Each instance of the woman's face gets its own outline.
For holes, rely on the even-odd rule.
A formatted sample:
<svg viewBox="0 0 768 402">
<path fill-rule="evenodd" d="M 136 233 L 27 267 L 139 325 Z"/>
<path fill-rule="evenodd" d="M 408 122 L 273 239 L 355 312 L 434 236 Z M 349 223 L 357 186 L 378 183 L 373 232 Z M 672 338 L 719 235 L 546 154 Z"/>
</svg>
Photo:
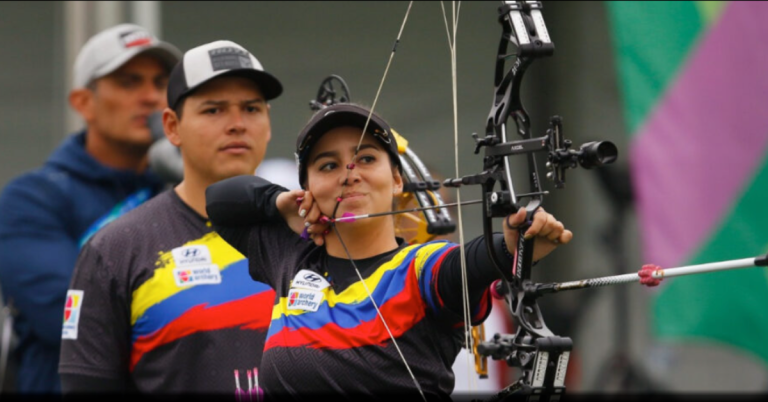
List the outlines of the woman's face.
<svg viewBox="0 0 768 402">
<path fill-rule="evenodd" d="M 365 134 L 353 169 L 349 170 L 345 167 L 351 162 L 360 138 L 361 129 L 353 127 L 340 127 L 328 131 L 319 139 L 310 152 L 307 164 L 307 188 L 313 195 L 323 214 L 330 216 L 334 211 L 337 197 L 341 195 L 342 200 L 336 213 L 336 218 L 347 212 L 356 215 L 391 211 L 393 197 L 402 192 L 403 182 L 398 170 L 391 163 L 383 144 L 369 134 Z M 347 186 L 343 185 L 348 177 Z"/>
</svg>

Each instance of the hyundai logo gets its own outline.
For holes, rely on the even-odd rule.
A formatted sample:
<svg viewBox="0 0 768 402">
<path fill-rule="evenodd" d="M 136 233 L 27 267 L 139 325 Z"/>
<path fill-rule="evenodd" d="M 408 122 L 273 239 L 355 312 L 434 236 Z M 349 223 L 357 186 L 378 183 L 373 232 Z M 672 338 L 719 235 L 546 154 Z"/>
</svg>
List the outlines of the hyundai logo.
<svg viewBox="0 0 768 402">
<path fill-rule="evenodd" d="M 199 250 L 196 248 L 190 248 L 185 250 L 184 251 L 183 256 L 188 258 L 197 256 Z"/>
</svg>

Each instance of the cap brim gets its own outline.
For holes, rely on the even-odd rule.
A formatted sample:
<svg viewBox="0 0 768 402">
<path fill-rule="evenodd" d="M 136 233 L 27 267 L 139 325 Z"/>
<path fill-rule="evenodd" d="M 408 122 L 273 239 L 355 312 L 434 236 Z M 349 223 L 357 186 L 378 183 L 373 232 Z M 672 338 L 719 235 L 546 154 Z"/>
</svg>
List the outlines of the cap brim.
<svg viewBox="0 0 768 402">
<path fill-rule="evenodd" d="M 317 139 L 325 133 L 335 128 L 347 126 L 355 127 L 362 130 L 365 126 L 368 116 L 354 111 L 336 111 L 323 117 L 313 124 L 311 123 L 311 128 L 306 132 L 300 134 L 301 143 L 297 144 L 297 148 L 302 152 L 313 144 Z M 389 128 L 383 126 L 376 121 L 376 117 L 372 115 L 366 131 L 378 130 L 385 131 Z"/>
<path fill-rule="evenodd" d="M 216 78 L 227 76 L 233 76 L 242 77 L 251 80 L 257 84 L 266 101 L 276 98 L 282 93 L 283 89 L 282 85 L 278 79 L 272 75 L 266 72 L 252 69 L 235 69 L 233 70 L 229 70 L 202 82 L 193 88 L 190 89 L 187 94 L 193 91 L 208 82 Z"/>
<path fill-rule="evenodd" d="M 93 79 L 97 79 L 105 76 L 117 70 L 130 60 L 139 55 L 149 55 L 157 58 L 170 72 L 177 63 L 181 60 L 182 54 L 176 47 L 165 42 L 158 42 L 150 46 L 138 47 L 125 52 L 100 68 L 94 72 Z"/>
</svg>

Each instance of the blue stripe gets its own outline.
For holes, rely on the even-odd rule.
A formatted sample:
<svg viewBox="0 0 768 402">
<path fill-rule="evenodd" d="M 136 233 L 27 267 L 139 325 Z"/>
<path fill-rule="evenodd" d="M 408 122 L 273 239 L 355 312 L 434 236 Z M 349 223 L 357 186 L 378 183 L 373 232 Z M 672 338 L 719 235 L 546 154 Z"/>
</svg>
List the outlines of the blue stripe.
<svg viewBox="0 0 768 402">
<path fill-rule="evenodd" d="M 248 259 L 242 259 L 231 264 L 221 271 L 221 283 L 217 285 L 197 285 L 183 290 L 147 309 L 134 325 L 132 329 L 132 341 L 136 341 L 138 337 L 150 334 L 161 329 L 195 306 L 203 306 L 209 308 L 272 290 L 268 285 L 252 280 L 248 273 Z"/>
</svg>

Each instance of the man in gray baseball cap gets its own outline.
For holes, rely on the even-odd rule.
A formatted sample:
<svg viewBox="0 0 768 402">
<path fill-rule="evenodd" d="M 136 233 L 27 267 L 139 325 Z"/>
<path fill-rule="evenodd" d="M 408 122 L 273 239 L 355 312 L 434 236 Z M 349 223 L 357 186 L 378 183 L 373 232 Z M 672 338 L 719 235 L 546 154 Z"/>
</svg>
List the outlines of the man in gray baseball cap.
<svg viewBox="0 0 768 402">
<path fill-rule="evenodd" d="M 60 381 L 57 372 L 62 337 L 74 337 L 82 298 L 67 292 L 79 250 L 98 229 L 157 194 L 164 184 L 147 170 L 147 151 L 153 142 L 147 124 L 150 114 L 165 109 L 168 76 L 174 64 L 180 60 L 181 52 L 174 46 L 159 40 L 141 27 L 133 24 L 121 24 L 101 32 L 89 39 L 76 58 L 72 88 L 68 102 L 82 118 L 85 126 L 82 130 L 66 138 L 41 167 L 13 179 L 0 194 L 0 230 L 0 281 L 5 302 L 12 303 L 16 312 L 14 328 L 19 341 L 15 354 L 18 369 L 16 391 L 22 393 L 60 393 Z"/>
</svg>

